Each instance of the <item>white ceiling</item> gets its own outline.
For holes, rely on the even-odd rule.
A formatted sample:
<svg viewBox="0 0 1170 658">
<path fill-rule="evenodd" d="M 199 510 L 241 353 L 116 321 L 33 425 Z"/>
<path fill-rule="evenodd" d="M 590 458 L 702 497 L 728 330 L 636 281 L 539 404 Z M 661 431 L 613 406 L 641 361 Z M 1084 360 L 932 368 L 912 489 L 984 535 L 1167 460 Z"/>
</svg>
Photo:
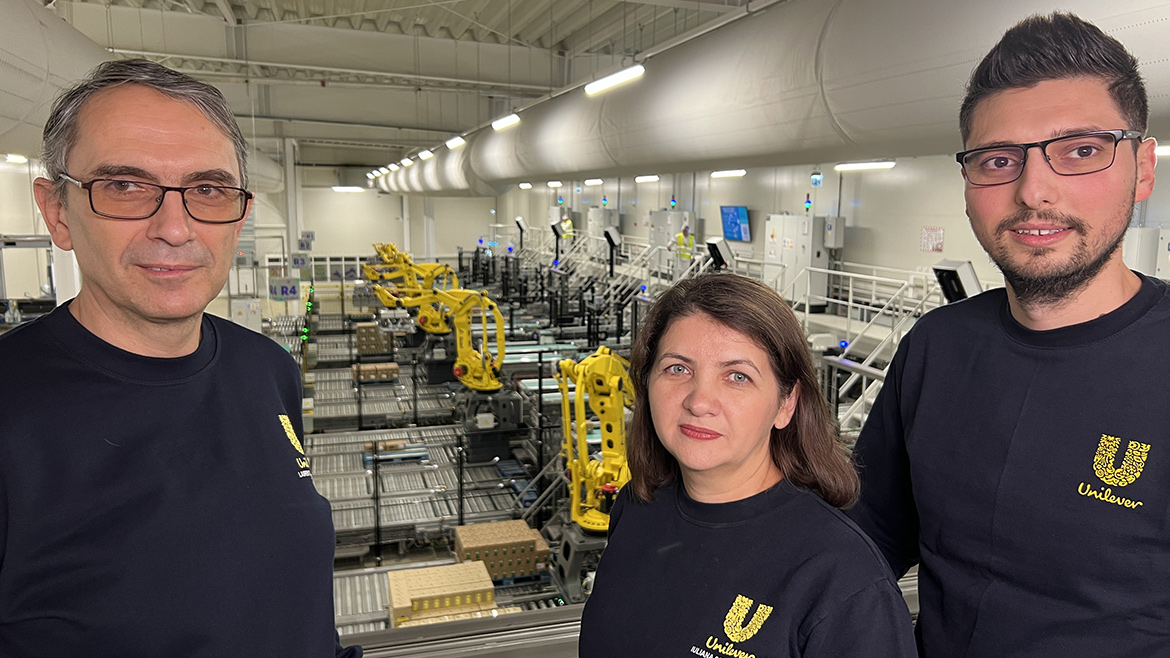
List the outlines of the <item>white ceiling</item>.
<svg viewBox="0 0 1170 658">
<path fill-rule="evenodd" d="M 129 0 L 55 0 L 45 5 L 116 57 L 145 56 L 218 85 L 233 104 L 246 135 L 262 146 L 275 138 L 294 137 L 300 145 L 298 161 L 303 164 L 373 166 L 386 164 L 476 127 L 564 87 L 622 65 L 635 56 L 703 29 L 733 11 L 742 13 L 746 0 Z"/>
</svg>

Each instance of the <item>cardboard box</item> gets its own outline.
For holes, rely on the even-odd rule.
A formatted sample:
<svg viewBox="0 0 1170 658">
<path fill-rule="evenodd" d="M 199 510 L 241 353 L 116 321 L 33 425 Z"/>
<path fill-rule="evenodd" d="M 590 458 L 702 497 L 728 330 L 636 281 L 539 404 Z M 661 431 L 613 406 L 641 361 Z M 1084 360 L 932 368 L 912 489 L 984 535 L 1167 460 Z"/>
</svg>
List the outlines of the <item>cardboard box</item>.
<svg viewBox="0 0 1170 658">
<path fill-rule="evenodd" d="M 392 571 L 387 574 L 390 600 L 389 615 L 391 626 L 396 627 L 405 622 L 468 613 L 487 611 L 495 609 L 494 588 L 483 562 L 473 561 L 446 566 Z"/>
</svg>

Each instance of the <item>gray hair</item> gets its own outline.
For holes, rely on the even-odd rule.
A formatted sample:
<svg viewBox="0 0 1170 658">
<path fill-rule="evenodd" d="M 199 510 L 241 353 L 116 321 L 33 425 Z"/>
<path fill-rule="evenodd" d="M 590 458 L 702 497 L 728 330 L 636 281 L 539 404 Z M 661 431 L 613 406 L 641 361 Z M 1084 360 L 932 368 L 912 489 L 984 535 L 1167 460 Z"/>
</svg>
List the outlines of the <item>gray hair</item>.
<svg viewBox="0 0 1170 658">
<path fill-rule="evenodd" d="M 143 58 L 104 62 L 91 71 L 88 76 L 72 88 L 65 91 L 56 99 L 44 129 L 42 159 L 48 178 L 56 184 L 63 198 L 61 174 L 67 173 L 66 163 L 68 155 L 78 138 L 80 113 L 86 101 L 98 92 L 126 84 L 138 84 L 159 92 L 173 99 L 192 104 L 234 144 L 239 167 L 242 187 L 247 187 L 247 146 L 230 106 L 218 89 L 187 75 Z"/>
</svg>

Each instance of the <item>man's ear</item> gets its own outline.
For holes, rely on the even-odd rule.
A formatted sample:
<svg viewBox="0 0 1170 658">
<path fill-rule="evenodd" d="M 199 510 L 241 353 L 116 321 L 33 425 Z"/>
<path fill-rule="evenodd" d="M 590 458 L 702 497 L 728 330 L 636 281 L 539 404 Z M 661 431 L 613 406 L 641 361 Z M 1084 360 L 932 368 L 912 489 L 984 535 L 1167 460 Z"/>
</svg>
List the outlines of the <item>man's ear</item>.
<svg viewBox="0 0 1170 658">
<path fill-rule="evenodd" d="M 1154 187 L 1155 169 L 1157 161 L 1156 149 L 1157 143 L 1154 138 L 1150 137 L 1140 142 L 1137 151 L 1137 165 L 1134 203 L 1138 203 L 1145 200 L 1152 194 Z"/>
<path fill-rule="evenodd" d="M 42 177 L 38 177 L 34 182 L 34 195 L 53 243 L 62 250 L 68 251 L 72 249 L 72 239 L 66 217 L 66 208 L 57 188 L 54 183 Z"/>
</svg>

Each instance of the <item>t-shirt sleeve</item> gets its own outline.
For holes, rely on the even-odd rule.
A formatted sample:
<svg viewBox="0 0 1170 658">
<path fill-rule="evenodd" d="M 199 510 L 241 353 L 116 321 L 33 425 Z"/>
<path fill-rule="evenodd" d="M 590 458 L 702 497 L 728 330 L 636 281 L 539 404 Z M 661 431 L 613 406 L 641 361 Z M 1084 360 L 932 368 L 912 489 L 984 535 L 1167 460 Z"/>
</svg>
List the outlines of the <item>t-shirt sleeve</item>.
<svg viewBox="0 0 1170 658">
<path fill-rule="evenodd" d="M 806 640 L 802 654 L 804 658 L 917 658 L 913 628 L 908 609 L 898 589 L 889 581 L 879 580 L 835 605 L 827 615 L 815 623 Z"/>
<path fill-rule="evenodd" d="M 881 551 L 894 574 L 900 577 L 919 561 L 919 519 L 913 496 L 902 412 L 900 383 L 906 356 L 904 351 L 908 341 L 904 341 L 889 370 L 857 442 L 854 453 L 861 481 L 861 494 L 859 503 L 845 512 L 872 540 Z"/>
<path fill-rule="evenodd" d="M 357 645 L 346 647 L 342 647 L 339 635 L 335 630 L 336 641 L 335 658 L 363 658 L 363 648 Z"/>
</svg>

